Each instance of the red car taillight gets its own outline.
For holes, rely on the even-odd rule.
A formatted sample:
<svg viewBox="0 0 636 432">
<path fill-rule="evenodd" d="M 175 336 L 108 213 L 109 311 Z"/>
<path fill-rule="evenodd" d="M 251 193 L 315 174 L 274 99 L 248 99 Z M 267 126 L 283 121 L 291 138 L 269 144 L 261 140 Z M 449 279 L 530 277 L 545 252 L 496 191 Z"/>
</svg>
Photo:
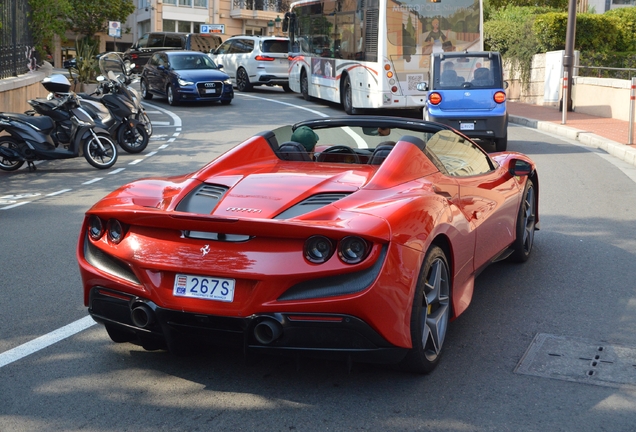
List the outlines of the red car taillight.
<svg viewBox="0 0 636 432">
<path fill-rule="evenodd" d="M 434 105 L 438 105 L 442 100 L 441 94 L 437 93 L 438 92 L 434 92 L 429 94 L 429 102 Z"/>
<path fill-rule="evenodd" d="M 255 60 L 260 61 L 273 61 L 276 59 L 272 57 L 258 55 L 258 56 L 255 57 Z"/>
<path fill-rule="evenodd" d="M 500 91 L 499 91 L 494 94 L 493 98 L 495 102 L 500 104 L 501 103 L 505 102 L 506 98 L 506 94 L 504 92 Z"/>
</svg>

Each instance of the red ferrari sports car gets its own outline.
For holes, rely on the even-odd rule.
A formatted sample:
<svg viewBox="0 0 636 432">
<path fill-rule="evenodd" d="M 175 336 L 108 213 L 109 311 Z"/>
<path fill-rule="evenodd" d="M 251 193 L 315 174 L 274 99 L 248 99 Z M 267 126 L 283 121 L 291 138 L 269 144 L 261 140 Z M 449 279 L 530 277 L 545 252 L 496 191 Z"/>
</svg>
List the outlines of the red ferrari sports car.
<svg viewBox="0 0 636 432">
<path fill-rule="evenodd" d="M 256 134 L 195 172 L 175 177 L 141 179 L 108 194 L 86 213 L 77 249 L 86 305 L 91 316 L 104 325 L 112 341 L 137 343 L 145 348 L 184 352 L 195 342 L 237 342 L 248 352 L 256 351 L 341 357 L 348 361 L 399 363 L 404 370 L 427 374 L 438 364 L 449 322 L 462 313 L 471 301 L 475 278 L 486 265 L 506 258 L 520 263 L 528 259 L 538 225 L 538 176 L 534 164 L 526 155 L 510 152 L 488 154 L 472 141 L 448 126 L 419 120 L 371 116 L 309 120 Z M 313 143 L 290 141 L 301 127 Z"/>
</svg>

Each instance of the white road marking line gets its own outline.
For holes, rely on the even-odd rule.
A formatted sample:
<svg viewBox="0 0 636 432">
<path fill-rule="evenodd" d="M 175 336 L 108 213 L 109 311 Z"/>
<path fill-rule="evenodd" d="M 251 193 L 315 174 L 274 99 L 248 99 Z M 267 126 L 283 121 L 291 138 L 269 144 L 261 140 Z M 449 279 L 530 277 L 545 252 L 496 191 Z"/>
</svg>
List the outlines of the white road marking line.
<svg viewBox="0 0 636 432">
<path fill-rule="evenodd" d="M 163 144 L 165 145 L 161 145 L 161 146 L 157 148 L 160 149 L 164 149 L 169 147 L 169 145 L 167 144 Z"/>
<path fill-rule="evenodd" d="M 155 121 L 153 122 L 152 123 L 153 127 L 156 126 L 164 126 L 171 125 L 171 122 Z"/>
<path fill-rule="evenodd" d="M 50 197 L 54 196 L 67 192 L 72 191 L 72 189 L 65 189 L 45 195 L 46 197 Z"/>
<path fill-rule="evenodd" d="M 86 185 L 94 183 L 103 179 L 104 178 L 95 178 L 86 182 L 82 183 L 82 185 Z"/>
<path fill-rule="evenodd" d="M 173 134 L 173 137 L 177 137 L 181 134 L 177 132 Z"/>
<path fill-rule="evenodd" d="M 176 127 L 181 127 L 182 125 L 181 119 L 175 114 L 170 111 L 164 109 L 152 104 L 146 103 L 148 102 L 143 102 L 144 106 L 148 106 L 153 108 L 154 109 L 164 113 L 171 117 L 173 120 L 175 128 Z"/>
<path fill-rule="evenodd" d="M 152 156 L 156 154 L 157 152 L 158 151 L 154 151 L 149 153 L 145 156 L 147 158 Z"/>
<path fill-rule="evenodd" d="M 24 202 L 15 204 L 0 208 L 0 210 L 5 210 L 17 207 L 30 203 L 30 201 L 28 201 Z"/>
<path fill-rule="evenodd" d="M 175 141 L 175 138 L 171 138 L 166 141 L 170 143 Z"/>
<path fill-rule="evenodd" d="M 9 350 L 0 354 L 0 368 L 23 358 L 84 330 L 96 324 L 92 317 L 88 316 L 79 320 L 37 338 L 31 341 Z"/>
<path fill-rule="evenodd" d="M 137 159 L 129 163 L 129 165 L 135 165 L 143 161 L 143 159 Z"/>
<path fill-rule="evenodd" d="M 309 108 L 293 104 L 272 99 L 255 96 L 243 94 L 244 93 L 235 93 L 235 95 L 257 99 L 263 100 L 288 106 L 299 109 L 305 110 L 314 114 L 318 115 L 322 117 L 329 117 L 329 115 Z"/>
<path fill-rule="evenodd" d="M 108 175 L 111 175 L 116 174 L 126 169 L 124 168 L 119 168 L 117 169 L 116 169 L 108 173 Z"/>
</svg>

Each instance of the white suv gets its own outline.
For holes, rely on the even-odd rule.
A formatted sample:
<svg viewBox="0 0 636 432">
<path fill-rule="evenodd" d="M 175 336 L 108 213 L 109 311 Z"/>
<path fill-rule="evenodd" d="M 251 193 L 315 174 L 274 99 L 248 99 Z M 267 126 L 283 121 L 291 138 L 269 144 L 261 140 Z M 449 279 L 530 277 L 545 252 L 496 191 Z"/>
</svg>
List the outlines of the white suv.
<svg viewBox="0 0 636 432">
<path fill-rule="evenodd" d="M 219 65 L 223 65 L 223 70 L 230 78 L 239 91 L 250 91 L 253 86 L 268 85 L 268 86 L 279 85 L 287 92 L 289 92 L 289 68 L 288 49 L 289 39 L 285 37 L 248 35 L 244 36 L 233 36 L 229 38 L 216 49 L 210 52 L 210 57 Z"/>
</svg>

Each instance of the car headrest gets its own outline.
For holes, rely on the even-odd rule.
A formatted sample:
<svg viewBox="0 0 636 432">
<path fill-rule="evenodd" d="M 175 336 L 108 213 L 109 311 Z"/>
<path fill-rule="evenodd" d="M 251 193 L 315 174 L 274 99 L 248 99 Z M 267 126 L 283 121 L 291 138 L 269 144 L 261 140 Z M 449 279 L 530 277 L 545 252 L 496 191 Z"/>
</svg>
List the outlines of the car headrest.
<svg viewBox="0 0 636 432">
<path fill-rule="evenodd" d="M 280 159 L 290 161 L 311 161 L 309 154 L 303 145 L 297 142 L 292 141 L 288 141 L 281 144 L 278 149 L 277 153 Z"/>
<path fill-rule="evenodd" d="M 386 158 L 394 147 L 395 143 L 396 142 L 388 141 L 382 143 L 375 148 L 367 164 L 376 165 L 380 165 Z"/>
</svg>

